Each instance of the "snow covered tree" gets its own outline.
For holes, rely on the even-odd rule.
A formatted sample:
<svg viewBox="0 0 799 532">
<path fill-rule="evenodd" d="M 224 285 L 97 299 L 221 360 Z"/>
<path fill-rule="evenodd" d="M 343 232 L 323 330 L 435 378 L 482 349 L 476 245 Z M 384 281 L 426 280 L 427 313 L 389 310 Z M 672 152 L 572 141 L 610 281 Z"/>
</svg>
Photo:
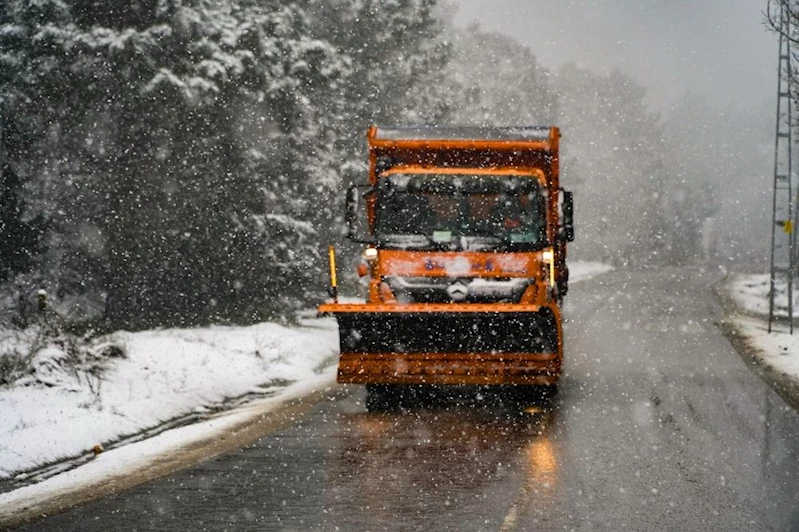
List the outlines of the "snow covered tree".
<svg viewBox="0 0 799 532">
<path fill-rule="evenodd" d="M 450 109 L 441 86 L 444 80 L 442 70 L 449 58 L 450 45 L 442 36 L 442 24 L 436 17 L 436 0 L 308 0 L 308 10 L 314 13 L 314 34 L 332 43 L 349 61 L 352 71 L 345 84 L 341 88 L 342 97 L 347 104 L 341 111 L 341 128 L 336 132 L 339 143 L 354 160 L 362 160 L 364 152 L 364 133 L 370 124 L 390 125 L 414 123 L 434 123 L 445 118 Z"/>
<path fill-rule="evenodd" d="M 458 105 L 453 106 L 453 121 L 459 124 L 484 125 L 554 125 L 558 106 L 558 97 L 549 81 L 549 73 L 538 65 L 536 58 L 531 50 L 511 37 L 496 33 L 482 31 L 476 23 L 463 30 L 448 28 L 453 44 L 453 57 L 446 69 L 447 78 L 452 80 L 451 87 L 455 89 L 460 98 Z"/>
<path fill-rule="evenodd" d="M 669 168 L 669 178 L 662 183 L 661 203 L 664 215 L 661 221 L 665 227 L 658 228 L 658 240 L 662 243 L 661 252 L 665 261 L 674 264 L 684 264 L 706 259 L 709 251 L 709 244 L 704 236 L 705 225 L 719 210 L 720 199 L 718 181 L 736 171 L 726 165 L 728 158 L 723 147 L 717 143 L 722 136 L 710 133 L 716 129 L 710 121 L 716 115 L 704 98 L 687 94 L 669 109 L 664 125 L 664 151 Z"/>
<path fill-rule="evenodd" d="M 327 148 L 313 165 L 317 174 L 321 172 L 333 188 L 328 201 L 318 202 L 317 215 L 326 223 L 318 223 L 319 239 L 324 242 L 337 242 L 346 249 L 352 246 L 342 240 L 342 197 L 347 184 L 366 181 L 366 153 L 365 132 L 370 125 L 426 124 L 451 123 L 450 114 L 458 95 L 447 78 L 444 69 L 450 55 L 450 46 L 438 15 L 436 0 L 305 0 L 302 4 L 309 15 L 311 35 L 334 46 L 346 63 L 349 73 L 328 95 L 336 99 L 317 123 Z"/>
<path fill-rule="evenodd" d="M 24 203 L 20 197 L 21 181 L 10 165 L 6 164 L 0 170 L 0 243 L 0 282 L 4 281 L 15 274 L 27 272 L 33 265 L 34 257 L 41 252 L 41 240 L 44 228 L 41 218 L 26 221 Z"/>
<path fill-rule="evenodd" d="M 561 98 L 559 122 L 568 141 L 563 144 L 563 160 L 571 160 L 570 167 L 564 170 L 564 175 L 571 175 L 578 206 L 574 216 L 581 235 L 574 245 L 575 254 L 620 263 L 649 261 L 660 245 L 657 241 L 663 236 L 655 227 L 674 221 L 664 219 L 662 199 L 665 185 L 675 178 L 663 157 L 663 127 L 659 116 L 647 108 L 644 89 L 628 76 L 616 71 L 606 75 L 598 75 L 573 65 L 566 65 L 556 74 L 555 84 Z"/>
<path fill-rule="evenodd" d="M 769 250 L 766 234 L 771 222 L 774 134 L 773 102 L 764 101 L 761 109 L 748 109 L 733 105 L 719 106 L 703 96 L 687 92 L 665 112 L 666 151 L 672 168 L 686 182 L 680 187 L 685 193 L 671 195 L 677 201 L 670 206 L 677 213 L 682 213 L 678 231 L 682 244 L 675 243 L 674 248 L 685 250 L 718 264 L 735 263 L 736 267 L 761 265 Z"/>
<path fill-rule="evenodd" d="M 29 132 L 55 148 L 56 159 L 29 172 L 41 181 L 57 181 L 51 198 L 65 215 L 57 227 L 77 226 L 97 238 L 78 239 L 58 259 L 69 257 L 101 261 L 110 323 L 115 326 L 136 327 L 178 323 L 194 323 L 215 319 L 247 321 L 277 310 L 278 304 L 260 289 L 266 283 L 285 288 L 280 276 L 286 268 L 265 261 L 255 270 L 246 254 L 261 258 L 269 245 L 305 241 L 306 227 L 291 222 L 291 217 L 311 214 L 313 202 L 306 197 L 304 213 L 290 200 L 270 202 L 271 176 L 259 173 L 265 168 L 285 168 L 290 160 L 292 175 L 282 176 L 283 182 L 311 181 L 300 173 L 303 153 L 297 142 L 319 110 L 310 99 L 345 71 L 333 48 L 307 36 L 305 14 L 295 5 L 194 1 L 134 1 L 121 8 L 101 2 L 29 2 L 20 0 L 5 5 L 1 18 L 4 43 L 2 96 L 21 112 L 26 103 L 41 110 L 30 114 L 48 125 L 38 133 L 32 126 Z M 267 125 L 241 135 L 256 113 Z M 305 269 L 297 268 L 298 284 L 314 276 Z M 276 214 L 268 228 L 255 222 L 270 213 Z M 100 253 L 75 253 L 77 247 L 101 247 Z M 271 151 L 277 156 L 266 164 L 253 164 Z M 291 198 L 295 191 L 287 189 L 275 197 Z M 301 255 L 311 249 L 295 249 Z"/>
<path fill-rule="evenodd" d="M 565 171 L 580 179 L 575 188 L 579 208 L 576 213 L 581 236 L 575 244 L 575 254 L 622 263 L 686 264 L 706 260 L 706 225 L 718 208 L 719 198 L 712 185 L 727 169 L 722 168 L 716 151 L 709 144 L 710 135 L 702 129 L 701 120 L 713 115 L 709 109 L 687 99 L 670 110 L 668 120 L 649 109 L 645 101 L 646 90 L 628 76 L 616 71 L 606 75 L 598 75 L 569 64 L 560 70 L 556 78 L 558 90 L 562 95 L 560 120 L 569 141 L 564 143 L 564 158 L 569 166 Z"/>
<path fill-rule="evenodd" d="M 437 90 L 449 49 L 434 15 L 435 0 L 336 1 L 129 0 L 121 4 L 86 0 L 11 0 L 0 5 L 0 100 L 17 131 L 4 157 L 30 186 L 26 196 L 30 213 L 48 215 L 47 250 L 36 274 L 58 292 L 79 292 L 103 297 L 109 326 L 131 328 L 216 321 L 250 321 L 285 312 L 296 302 L 313 296 L 324 280 L 324 244 L 339 236 L 337 226 L 342 169 L 363 158 L 363 132 L 371 122 L 431 121 L 447 113 Z"/>
</svg>

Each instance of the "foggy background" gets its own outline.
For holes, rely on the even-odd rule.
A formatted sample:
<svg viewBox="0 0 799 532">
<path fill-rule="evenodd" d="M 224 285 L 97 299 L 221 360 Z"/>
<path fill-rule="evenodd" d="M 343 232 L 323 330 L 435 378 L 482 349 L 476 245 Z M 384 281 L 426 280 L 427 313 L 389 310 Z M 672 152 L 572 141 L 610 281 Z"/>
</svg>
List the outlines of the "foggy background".
<svg viewBox="0 0 799 532">
<path fill-rule="evenodd" d="M 589 3 L 572 0 L 553 2 L 538 0 L 496 0 L 488 4 L 480 0 L 454 0 L 458 7 L 455 23 L 462 26 L 477 20 L 484 29 L 507 33 L 531 48 L 542 65 L 553 69 L 569 62 L 600 72 L 617 68 L 633 76 L 646 86 L 650 103 L 660 108 L 665 108 L 684 92 L 690 90 L 707 96 L 720 106 L 735 104 L 746 108 L 773 109 L 776 104 L 777 37 L 766 30 L 763 21 L 766 2 L 751 0 L 676 0 L 665 2 L 654 0 L 599 0 Z"/>
<path fill-rule="evenodd" d="M 776 35 L 768 31 L 764 22 L 765 1 L 739 0 L 676 1 L 636 0 L 600 0 L 589 3 L 576 1 L 548 2 L 537 0 L 496 0 L 489 5 L 478 0 L 455 0 L 454 24 L 462 28 L 477 23 L 482 31 L 508 34 L 531 50 L 538 64 L 555 75 L 568 63 L 603 76 L 615 70 L 628 75 L 646 90 L 644 100 L 661 119 L 669 123 L 673 133 L 694 144 L 691 148 L 709 169 L 707 194 L 712 195 L 720 208 L 707 218 L 703 232 L 703 246 L 720 266 L 764 272 L 769 264 L 772 183 L 773 177 L 773 129 L 775 120 L 778 42 Z M 686 112 L 686 101 L 701 102 L 702 112 Z M 565 158 L 574 147 L 565 129 L 563 146 Z M 565 186 L 579 176 L 564 174 Z M 578 255 L 585 245 L 579 242 L 574 246 Z"/>
</svg>

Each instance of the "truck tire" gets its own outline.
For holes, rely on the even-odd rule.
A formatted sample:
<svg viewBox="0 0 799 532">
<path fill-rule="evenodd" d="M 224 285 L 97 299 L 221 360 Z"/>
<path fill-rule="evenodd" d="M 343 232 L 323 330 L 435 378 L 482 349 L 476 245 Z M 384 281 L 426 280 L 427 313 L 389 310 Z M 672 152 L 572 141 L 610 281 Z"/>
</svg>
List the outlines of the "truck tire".
<svg viewBox="0 0 799 532">
<path fill-rule="evenodd" d="M 366 384 L 365 406 L 368 412 L 376 412 L 396 410 L 400 403 L 400 392 L 398 385 L 390 384 Z"/>
<path fill-rule="evenodd" d="M 558 384 L 550 385 L 519 385 L 516 389 L 516 395 L 519 401 L 526 404 L 539 406 L 547 408 L 551 407 L 554 400 L 558 393 Z"/>
</svg>

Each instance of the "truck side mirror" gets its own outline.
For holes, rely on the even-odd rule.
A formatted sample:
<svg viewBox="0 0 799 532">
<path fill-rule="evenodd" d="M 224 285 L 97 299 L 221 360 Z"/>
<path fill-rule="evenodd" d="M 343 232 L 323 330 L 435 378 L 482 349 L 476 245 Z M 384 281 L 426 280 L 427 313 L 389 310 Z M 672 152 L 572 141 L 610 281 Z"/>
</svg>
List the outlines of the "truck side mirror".
<svg viewBox="0 0 799 532">
<path fill-rule="evenodd" d="M 573 209 L 573 193 L 570 191 L 563 190 L 563 202 L 562 206 L 563 222 L 563 228 L 562 237 L 567 242 L 574 242 Z"/>
<path fill-rule="evenodd" d="M 355 242 L 364 243 L 371 243 L 375 240 L 369 233 L 366 209 L 361 207 L 361 199 L 374 192 L 373 186 L 365 185 L 353 185 L 348 188 L 346 196 L 345 217 L 347 228 L 346 234 L 347 238 Z"/>
</svg>

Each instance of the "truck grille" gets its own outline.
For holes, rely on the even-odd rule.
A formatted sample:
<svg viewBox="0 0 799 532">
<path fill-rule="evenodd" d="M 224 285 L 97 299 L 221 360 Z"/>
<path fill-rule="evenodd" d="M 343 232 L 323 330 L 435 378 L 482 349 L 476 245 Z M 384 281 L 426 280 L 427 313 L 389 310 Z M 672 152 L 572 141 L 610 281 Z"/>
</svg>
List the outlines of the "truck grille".
<svg viewBox="0 0 799 532">
<path fill-rule="evenodd" d="M 384 279 L 392 290 L 398 302 L 411 303 L 447 303 L 452 301 L 471 303 L 519 303 L 527 287 L 531 284 L 528 278 L 494 278 L 490 279 L 480 278 L 416 277 L 403 277 L 391 276 Z"/>
</svg>

